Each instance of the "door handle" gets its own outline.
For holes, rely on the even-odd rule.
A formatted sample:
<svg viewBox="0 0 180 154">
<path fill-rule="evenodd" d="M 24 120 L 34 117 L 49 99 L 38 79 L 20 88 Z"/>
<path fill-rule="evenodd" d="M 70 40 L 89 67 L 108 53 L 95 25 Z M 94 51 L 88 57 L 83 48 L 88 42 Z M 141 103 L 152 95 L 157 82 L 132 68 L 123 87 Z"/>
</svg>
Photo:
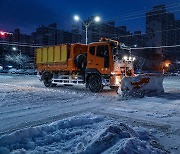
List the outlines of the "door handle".
<svg viewBox="0 0 180 154">
<path fill-rule="evenodd" d="M 89 64 L 92 63 L 93 60 L 89 60 L 88 62 Z"/>
<path fill-rule="evenodd" d="M 95 64 L 98 65 L 100 64 Z"/>
</svg>

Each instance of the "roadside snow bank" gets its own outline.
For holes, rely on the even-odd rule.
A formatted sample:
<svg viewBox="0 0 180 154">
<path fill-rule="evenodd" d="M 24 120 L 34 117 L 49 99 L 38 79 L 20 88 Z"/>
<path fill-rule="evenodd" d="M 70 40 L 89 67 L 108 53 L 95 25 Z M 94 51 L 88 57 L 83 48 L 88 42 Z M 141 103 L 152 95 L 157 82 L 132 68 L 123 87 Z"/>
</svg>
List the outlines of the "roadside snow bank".
<svg viewBox="0 0 180 154">
<path fill-rule="evenodd" d="M 12 79 L 14 77 L 10 76 L 5 76 L 0 74 L 0 79 Z"/>
<path fill-rule="evenodd" d="M 98 116 L 91 114 L 84 114 L 82 115 L 76 116 L 55 122 L 48 125 L 48 124 L 35 127 L 27 128 L 14 132 L 10 134 L 4 135 L 0 137 L 0 153 L 3 154 L 14 153 L 18 154 L 23 153 L 79 153 L 85 154 L 108 153 L 150 153 L 156 154 L 163 153 L 162 147 L 158 145 L 154 137 L 153 137 L 146 131 L 142 129 L 137 130 L 133 129 L 126 125 L 122 123 L 119 124 L 114 121 L 102 116 Z M 155 142 L 157 144 L 151 144 Z"/>
</svg>

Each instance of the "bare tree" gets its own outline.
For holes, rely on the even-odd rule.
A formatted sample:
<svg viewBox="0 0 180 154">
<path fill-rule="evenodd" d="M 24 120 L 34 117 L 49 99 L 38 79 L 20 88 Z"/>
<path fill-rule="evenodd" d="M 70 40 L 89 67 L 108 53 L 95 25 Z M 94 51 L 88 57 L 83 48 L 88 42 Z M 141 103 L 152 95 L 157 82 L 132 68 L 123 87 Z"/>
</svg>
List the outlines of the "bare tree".
<svg viewBox="0 0 180 154">
<path fill-rule="evenodd" d="M 141 57 L 138 57 L 137 61 L 137 65 L 136 63 L 138 69 L 140 72 L 141 74 L 143 66 L 145 63 L 145 59 Z"/>
<path fill-rule="evenodd" d="M 20 67 L 21 69 L 22 67 L 22 66 L 30 60 L 30 58 L 28 56 L 20 54 L 14 55 L 15 54 L 11 55 L 6 55 L 5 59 L 6 61 L 15 63 L 19 65 Z"/>
</svg>

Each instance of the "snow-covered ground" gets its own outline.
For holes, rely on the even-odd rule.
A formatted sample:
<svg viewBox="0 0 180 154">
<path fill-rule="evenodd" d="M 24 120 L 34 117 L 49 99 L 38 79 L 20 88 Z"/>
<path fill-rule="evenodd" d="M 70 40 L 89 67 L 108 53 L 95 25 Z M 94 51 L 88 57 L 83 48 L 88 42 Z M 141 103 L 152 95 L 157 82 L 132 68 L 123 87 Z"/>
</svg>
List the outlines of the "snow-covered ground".
<svg viewBox="0 0 180 154">
<path fill-rule="evenodd" d="M 144 141 L 137 136 L 133 136 L 130 132 L 126 131 L 130 134 L 130 138 L 125 137 L 127 140 L 117 138 L 116 131 L 122 128 L 119 126 L 120 122 L 129 126 L 138 134 L 138 130 L 133 127 L 142 127 L 148 131 L 144 134 L 150 134 L 156 137 L 164 148 L 172 153 L 180 154 L 180 77 L 166 77 L 164 81 L 165 94 L 155 97 L 147 97 L 140 99 L 123 100 L 119 101 L 115 92 L 107 88 L 102 93 L 96 94 L 90 92 L 82 86 L 76 86 L 70 87 L 60 86 L 53 88 L 45 88 L 36 76 L 1 75 L 0 76 L 0 147 L 3 146 L 2 150 L 7 151 L 8 147 L 11 150 L 19 148 L 30 151 L 33 149 L 40 150 L 53 151 L 57 148 L 60 152 L 76 152 L 83 153 L 83 149 L 90 153 L 95 152 L 100 152 L 113 153 L 113 151 L 124 149 L 129 148 L 133 150 L 138 149 L 145 150 L 156 151 L 155 146 L 162 147 L 157 145 L 159 144 L 152 145 L 151 141 Z M 73 119 L 78 123 L 76 120 L 78 117 L 85 122 L 78 126 L 69 124 L 68 128 L 64 128 L 58 127 L 62 122 Z M 61 141 L 53 142 L 56 137 L 55 136 L 60 133 L 65 135 Z M 49 133 L 49 131 L 41 131 L 40 136 L 36 135 L 37 130 L 51 129 L 55 127 L 56 129 Z M 108 146 L 104 145 L 105 147 L 98 145 L 99 141 L 108 142 Z M 111 132 L 111 126 L 114 131 L 110 142 L 108 137 Z M 99 121 L 93 120 L 91 119 L 102 119 Z M 30 135 L 31 137 L 28 136 L 24 138 L 24 135 Z M 107 138 L 101 137 L 105 134 Z M 89 138 L 85 142 L 84 138 Z M 35 132 L 35 136 L 33 136 L 34 130 Z M 41 139 L 45 141 L 41 143 Z M 13 140 L 9 144 L 9 140 Z M 17 144 L 13 144 L 14 140 Z M 132 147 L 134 144 L 138 146 Z M 23 145 L 20 144 L 22 140 Z M 48 139 L 52 137 L 54 139 Z M 86 123 L 88 121 L 91 123 Z M 93 149 L 96 151 L 91 151 Z"/>
<path fill-rule="evenodd" d="M 48 125 L 48 124 L 35 127 L 27 128 L 17 131 L 8 135 L 3 135 L 0 139 L 0 153 L 9 153 L 10 151 L 13 153 L 51 153 L 84 153 L 91 154 L 102 153 L 106 154 L 113 153 L 150 153 L 157 154 L 166 152 L 163 147 L 159 145 L 155 138 L 145 130 L 141 128 L 135 128 L 134 130 L 122 123 L 117 123 L 116 121 L 108 119 L 104 116 L 97 116 L 90 114 L 81 114 L 83 115 L 76 116 L 55 122 Z"/>
</svg>

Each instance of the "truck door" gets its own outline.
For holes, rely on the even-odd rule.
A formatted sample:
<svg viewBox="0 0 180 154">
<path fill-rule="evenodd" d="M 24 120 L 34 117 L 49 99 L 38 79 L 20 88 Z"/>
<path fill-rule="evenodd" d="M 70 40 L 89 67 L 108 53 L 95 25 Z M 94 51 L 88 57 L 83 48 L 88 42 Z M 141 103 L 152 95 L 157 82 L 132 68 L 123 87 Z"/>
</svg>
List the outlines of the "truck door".
<svg viewBox="0 0 180 154">
<path fill-rule="evenodd" d="M 95 64 L 96 59 L 95 50 L 95 46 L 90 46 L 89 49 L 89 51 L 87 63 L 88 68 L 95 68 L 96 65 Z"/>
<path fill-rule="evenodd" d="M 109 71 L 109 64 L 110 66 L 109 62 L 110 64 L 109 59 L 109 50 L 108 45 L 99 45 L 98 47 L 97 45 L 96 52 L 96 59 L 95 63 L 96 67 L 100 72 L 104 74 L 105 73 L 106 75 L 105 71 L 106 73 L 108 69 Z"/>
</svg>

